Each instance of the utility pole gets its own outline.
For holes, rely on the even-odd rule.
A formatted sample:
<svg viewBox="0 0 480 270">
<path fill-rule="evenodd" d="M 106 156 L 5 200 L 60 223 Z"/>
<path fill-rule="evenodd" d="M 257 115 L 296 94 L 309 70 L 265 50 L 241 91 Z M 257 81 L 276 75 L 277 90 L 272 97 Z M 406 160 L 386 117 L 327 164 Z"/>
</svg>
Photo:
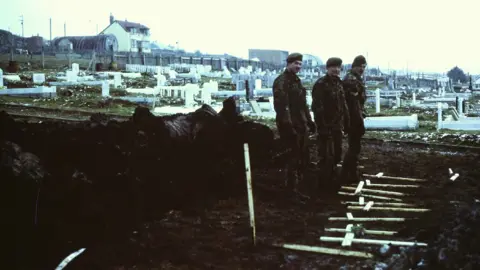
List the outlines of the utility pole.
<svg viewBox="0 0 480 270">
<path fill-rule="evenodd" d="M 50 45 L 52 41 L 52 20 L 50 17 Z"/>
<path fill-rule="evenodd" d="M 24 38 L 24 16 L 22 15 L 21 14 L 20 19 L 22 30 L 22 38 Z"/>
</svg>

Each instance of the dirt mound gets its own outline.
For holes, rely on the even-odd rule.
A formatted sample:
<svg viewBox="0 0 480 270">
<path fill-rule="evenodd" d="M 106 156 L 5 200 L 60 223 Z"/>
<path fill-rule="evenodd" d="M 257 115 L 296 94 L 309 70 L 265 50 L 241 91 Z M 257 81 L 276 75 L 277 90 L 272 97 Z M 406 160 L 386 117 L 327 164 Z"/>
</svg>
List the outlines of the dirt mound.
<svg viewBox="0 0 480 270">
<path fill-rule="evenodd" d="M 154 117 L 146 108 L 138 108 L 130 121 L 120 122 L 110 120 L 105 115 L 94 115 L 90 121 L 77 124 L 66 124 L 54 122 L 45 122 L 41 124 L 30 124 L 14 121 L 3 111 L 0 116 L 0 140 L 2 149 L 1 178 L 7 187 L 3 191 L 5 196 L 16 202 L 16 210 L 17 241 L 24 241 L 17 252 L 24 254 L 18 265 L 27 270 L 34 266 L 40 269 L 51 268 L 65 256 L 65 248 L 87 247 L 95 241 L 115 239 L 144 221 L 160 216 L 166 211 L 194 204 L 201 205 L 220 198 L 227 198 L 244 192 L 242 143 L 251 140 L 244 135 L 254 136 L 256 140 L 264 141 L 260 148 L 252 147 L 252 154 L 270 152 L 265 146 L 272 145 L 273 137 L 271 130 L 259 129 L 259 124 L 244 122 L 228 122 L 207 105 L 192 113 L 165 117 Z"/>
</svg>

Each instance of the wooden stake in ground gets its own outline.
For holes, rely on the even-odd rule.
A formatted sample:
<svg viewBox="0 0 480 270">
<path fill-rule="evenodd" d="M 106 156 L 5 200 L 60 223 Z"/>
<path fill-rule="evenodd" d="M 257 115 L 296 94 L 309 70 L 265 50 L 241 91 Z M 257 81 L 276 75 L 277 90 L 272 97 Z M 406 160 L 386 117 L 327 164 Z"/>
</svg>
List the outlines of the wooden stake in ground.
<svg viewBox="0 0 480 270">
<path fill-rule="evenodd" d="M 352 239 L 352 243 L 369 244 L 386 245 L 391 244 L 389 245 L 400 246 L 429 246 L 425 243 L 417 242 L 396 241 L 387 240 L 367 239 L 363 239 L 356 238 Z M 321 238 L 320 236 L 320 241 L 329 242 L 343 242 L 343 238 L 339 237 L 328 237 L 322 236 Z"/>
<path fill-rule="evenodd" d="M 363 193 L 363 192 L 389 195 L 402 196 L 408 196 L 408 194 L 397 192 L 389 191 L 379 190 L 363 188 L 359 191 Z M 342 186 L 341 189 L 348 190 L 352 190 L 356 191 L 353 193 L 356 194 L 359 189 L 354 187 Z M 360 182 L 363 183 L 363 182 L 364 181 Z M 359 186 L 360 188 L 360 185 Z"/>
<path fill-rule="evenodd" d="M 424 179 L 410 178 L 401 177 L 383 176 L 385 175 L 380 176 L 367 174 L 363 174 L 363 176 L 373 178 L 380 179 L 397 180 L 407 181 L 418 182 L 425 182 L 428 181 Z"/>
<path fill-rule="evenodd" d="M 353 257 L 364 258 L 374 258 L 373 254 L 365 252 L 358 251 L 354 251 L 339 249 L 320 247 L 316 246 L 312 246 L 293 244 L 273 244 L 273 246 L 278 247 L 295 250 L 311 252 L 326 254 L 337 255 Z"/>
<path fill-rule="evenodd" d="M 376 235 L 394 235 L 398 232 L 394 231 L 389 231 L 371 230 L 363 230 L 364 235 L 365 234 Z M 343 233 L 350 232 L 345 229 L 341 228 L 325 228 L 325 232 L 336 232 Z"/>
<path fill-rule="evenodd" d="M 405 203 L 398 203 L 380 202 L 375 202 L 375 205 L 382 206 L 390 206 L 407 207 L 416 207 L 416 205 L 415 204 Z M 351 201 L 343 201 L 340 203 L 350 205 L 363 205 L 365 204 L 361 202 Z"/>
<path fill-rule="evenodd" d="M 394 218 L 374 217 L 359 217 L 361 218 L 356 217 L 352 218 L 342 217 L 331 217 L 327 219 L 330 221 L 357 221 L 361 222 L 376 221 L 395 222 L 402 222 L 406 220 L 405 218 Z"/>
<path fill-rule="evenodd" d="M 77 251 L 72 253 L 68 256 L 59 264 L 55 270 L 61 270 L 66 267 L 68 263 L 69 263 L 75 258 L 79 255 L 84 252 L 85 248 L 82 248 Z"/>
<path fill-rule="evenodd" d="M 376 199 L 385 200 L 396 201 L 401 202 L 402 200 L 403 199 L 397 198 L 393 198 L 381 196 L 372 195 L 366 194 L 362 194 L 362 197 Z M 338 193 L 339 195 L 350 196 L 357 196 L 356 194 L 343 192 L 339 191 Z"/>
<path fill-rule="evenodd" d="M 426 212 L 431 211 L 430 209 L 418 208 L 402 208 L 384 207 L 372 207 L 368 210 L 377 211 L 382 211 L 401 212 Z M 347 209 L 352 210 L 366 210 L 364 209 L 365 207 L 363 206 L 347 206 Z"/>
<path fill-rule="evenodd" d="M 255 221 L 254 208 L 253 193 L 252 184 L 251 171 L 249 153 L 249 148 L 247 143 L 245 143 L 244 146 L 245 171 L 246 175 L 247 187 L 248 197 L 248 201 L 250 217 L 250 225 L 252 228 L 252 237 L 254 245 L 256 245 L 256 230 Z"/>
</svg>

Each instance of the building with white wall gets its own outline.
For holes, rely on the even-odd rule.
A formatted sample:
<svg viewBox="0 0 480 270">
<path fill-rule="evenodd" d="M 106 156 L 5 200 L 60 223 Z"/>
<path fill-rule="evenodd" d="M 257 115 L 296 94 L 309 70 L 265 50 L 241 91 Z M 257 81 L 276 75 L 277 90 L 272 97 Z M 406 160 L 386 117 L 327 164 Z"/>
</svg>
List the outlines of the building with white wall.
<svg viewBox="0 0 480 270">
<path fill-rule="evenodd" d="M 113 35 L 117 38 L 118 44 L 118 51 L 123 52 L 140 52 L 151 53 L 150 29 L 146 26 L 138 23 L 126 21 L 114 20 L 114 16 L 110 15 L 110 25 L 105 28 L 100 34 L 109 34 Z"/>
</svg>

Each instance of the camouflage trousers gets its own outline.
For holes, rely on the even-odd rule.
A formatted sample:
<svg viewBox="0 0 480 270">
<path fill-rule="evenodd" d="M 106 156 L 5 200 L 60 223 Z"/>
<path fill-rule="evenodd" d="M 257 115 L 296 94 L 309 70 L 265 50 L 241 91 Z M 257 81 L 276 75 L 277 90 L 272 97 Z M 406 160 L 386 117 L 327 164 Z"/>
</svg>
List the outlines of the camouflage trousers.
<svg viewBox="0 0 480 270">
<path fill-rule="evenodd" d="M 342 168 L 342 178 L 346 181 L 351 182 L 355 182 L 359 180 L 359 177 L 357 169 L 359 157 L 361 150 L 361 139 L 363 135 L 359 133 L 350 133 L 348 136 L 348 149 L 345 155 Z"/>
<path fill-rule="evenodd" d="M 308 134 L 305 127 L 305 131 L 301 130 L 299 133 L 298 129 L 296 134 L 292 134 L 291 132 L 279 130 L 280 132 L 280 137 L 285 150 L 287 151 L 286 155 L 285 176 L 285 183 L 286 187 L 292 189 L 296 189 L 299 182 L 303 180 L 304 174 L 308 166 L 309 161 L 308 140 Z"/>
</svg>

